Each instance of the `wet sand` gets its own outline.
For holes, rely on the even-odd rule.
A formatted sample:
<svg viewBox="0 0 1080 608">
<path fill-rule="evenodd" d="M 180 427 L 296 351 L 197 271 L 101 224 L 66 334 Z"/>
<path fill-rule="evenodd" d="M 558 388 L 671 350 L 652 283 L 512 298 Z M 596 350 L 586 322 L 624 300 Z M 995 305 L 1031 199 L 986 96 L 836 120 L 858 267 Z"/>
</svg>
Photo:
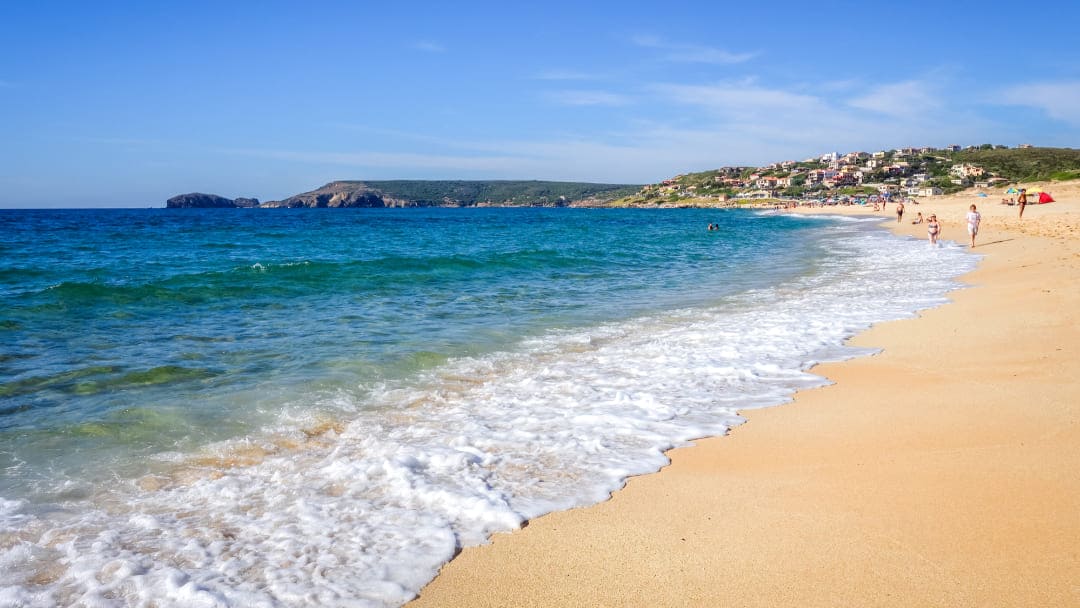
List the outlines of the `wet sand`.
<svg viewBox="0 0 1080 608">
<path fill-rule="evenodd" d="M 881 324 L 851 340 L 854 345 L 883 348 L 874 356 L 814 368 L 835 384 L 797 394 L 794 403 L 745 413 L 749 421 L 727 435 L 668 452 L 673 462 L 659 473 L 633 478 L 606 503 L 540 517 L 518 532 L 497 535 L 489 545 L 465 549 L 409 606 L 1080 606 L 1080 183 L 1044 185 L 1059 202 L 1027 207 L 1022 223 L 1015 207 L 1001 205 L 1002 190 L 989 190 L 987 199 L 969 194 L 925 199 L 908 207 L 903 223 L 896 224 L 893 204 L 880 214 L 897 232 L 926 238 L 925 227 L 909 224 L 916 212 L 936 212 L 943 223 L 943 239 L 967 242 L 962 220 L 969 204 L 977 204 L 984 217 L 975 252 L 985 255 L 978 269 L 962 279 L 972 287 L 951 293 L 951 303 L 911 319 Z M 868 214 L 865 208 L 840 207 L 823 212 Z"/>
</svg>

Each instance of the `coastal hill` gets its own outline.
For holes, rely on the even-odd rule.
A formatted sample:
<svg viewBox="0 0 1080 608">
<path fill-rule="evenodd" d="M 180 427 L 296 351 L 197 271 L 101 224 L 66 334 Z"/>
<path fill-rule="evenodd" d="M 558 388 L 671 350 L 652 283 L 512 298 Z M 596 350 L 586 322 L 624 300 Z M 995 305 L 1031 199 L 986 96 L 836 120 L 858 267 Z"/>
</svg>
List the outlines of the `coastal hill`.
<svg viewBox="0 0 1080 608">
<path fill-rule="evenodd" d="M 646 185 L 638 192 L 613 203 L 618 206 L 709 206 L 737 201 L 788 199 L 823 199 L 837 197 L 861 197 L 886 194 L 907 197 L 930 197 L 955 193 L 973 187 L 986 189 L 1001 185 L 1040 181 L 1060 181 L 1080 178 L 1080 150 L 1068 148 L 1053 148 L 1024 145 L 1014 148 L 998 145 L 963 146 L 953 145 L 943 148 L 902 148 L 869 152 L 829 153 L 799 161 L 789 160 L 762 166 L 728 166 L 706 171 L 682 174 L 655 184 Z"/>
<path fill-rule="evenodd" d="M 569 182 L 497 180 L 489 181 L 466 181 L 392 180 L 388 181 L 334 181 L 314 190 L 289 197 L 282 200 L 260 203 L 255 199 L 229 199 L 215 195 L 197 193 L 175 196 L 167 201 L 167 208 L 211 208 L 253 206 L 264 208 L 415 207 L 524 206 L 540 206 L 559 207 L 574 204 L 601 204 L 636 193 L 641 186 L 635 185 Z"/>
</svg>

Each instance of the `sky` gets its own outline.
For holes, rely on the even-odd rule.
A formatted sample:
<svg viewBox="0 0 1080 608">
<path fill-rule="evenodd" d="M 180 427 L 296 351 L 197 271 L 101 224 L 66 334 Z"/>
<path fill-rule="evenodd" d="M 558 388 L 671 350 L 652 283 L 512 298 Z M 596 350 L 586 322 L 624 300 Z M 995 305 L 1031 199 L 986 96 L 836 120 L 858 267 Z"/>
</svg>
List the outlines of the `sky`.
<svg viewBox="0 0 1080 608">
<path fill-rule="evenodd" d="M 1035 3 L 983 1 L 831 2 L 541 2 L 297 2 L 0 2 L 0 207 L 161 207 L 169 196 L 190 191 L 278 200 L 337 179 L 539 179 L 641 184 L 727 165 L 758 165 L 833 152 L 986 143 L 1080 148 L 1080 2 L 1053 0 Z"/>
</svg>

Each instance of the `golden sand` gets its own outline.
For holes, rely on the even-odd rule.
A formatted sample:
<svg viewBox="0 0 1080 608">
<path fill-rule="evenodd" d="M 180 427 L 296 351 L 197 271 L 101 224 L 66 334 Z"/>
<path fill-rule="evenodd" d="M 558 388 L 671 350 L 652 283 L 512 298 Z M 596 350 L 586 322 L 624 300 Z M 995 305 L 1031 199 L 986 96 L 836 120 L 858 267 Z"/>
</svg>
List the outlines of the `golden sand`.
<svg viewBox="0 0 1080 608">
<path fill-rule="evenodd" d="M 916 212 L 935 212 L 944 223 L 943 239 L 966 242 L 963 218 L 969 204 L 976 204 L 984 217 L 975 252 L 986 255 L 978 269 L 964 278 L 973 288 L 953 292 L 952 303 L 910 319 L 877 325 L 851 342 L 885 349 L 878 355 L 814 368 L 836 384 L 799 393 L 792 404 L 747 413 L 748 423 L 722 437 L 670 452 L 672 464 L 656 474 L 634 478 L 606 503 L 537 518 L 521 531 L 496 536 L 489 545 L 463 550 L 410 606 L 469 606 L 1080 606 L 1080 245 L 1080 183 L 1043 185 L 1059 202 L 1028 206 L 1021 222 L 1016 207 L 1001 205 L 1002 191 L 925 199 L 909 207 L 897 231 L 925 238 L 925 227 L 909 224 Z M 828 208 L 827 213 L 868 213 L 865 208 Z M 895 219 L 893 204 L 880 217 Z"/>
</svg>

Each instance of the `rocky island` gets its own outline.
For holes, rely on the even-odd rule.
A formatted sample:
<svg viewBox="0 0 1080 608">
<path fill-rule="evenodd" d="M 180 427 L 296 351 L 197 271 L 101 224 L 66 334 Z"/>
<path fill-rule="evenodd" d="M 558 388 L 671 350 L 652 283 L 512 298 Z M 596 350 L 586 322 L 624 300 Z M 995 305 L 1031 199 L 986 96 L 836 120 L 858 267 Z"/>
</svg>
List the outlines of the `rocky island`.
<svg viewBox="0 0 1080 608">
<path fill-rule="evenodd" d="M 258 206 L 258 199 L 237 199 L 235 200 L 213 194 L 197 193 L 188 193 L 175 196 L 168 199 L 166 203 L 166 208 L 233 208 L 245 205 L 238 205 L 236 201 L 254 201 L 256 205 L 246 205 L 249 206 Z"/>
</svg>

